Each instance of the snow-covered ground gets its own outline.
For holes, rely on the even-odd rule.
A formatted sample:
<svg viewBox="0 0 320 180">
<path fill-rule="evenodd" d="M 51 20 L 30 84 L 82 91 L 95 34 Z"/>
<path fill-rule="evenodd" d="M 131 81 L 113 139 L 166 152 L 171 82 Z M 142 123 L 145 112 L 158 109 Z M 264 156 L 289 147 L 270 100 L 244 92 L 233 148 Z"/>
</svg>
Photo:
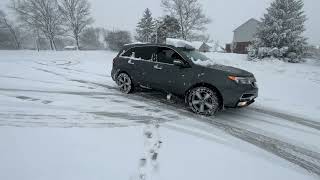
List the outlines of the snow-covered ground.
<svg viewBox="0 0 320 180">
<path fill-rule="evenodd" d="M 129 95 L 120 94 L 110 76 L 112 61 L 116 53 L 106 51 L 81 52 L 74 51 L 60 52 L 8 51 L 0 51 L 0 179 L 24 179 L 28 180 L 45 179 L 126 179 L 131 180 L 138 179 L 140 175 L 145 175 L 146 179 L 160 179 L 164 180 L 177 179 L 191 180 L 198 179 L 320 179 L 320 123 L 319 114 L 320 70 L 320 65 L 310 60 L 305 64 L 289 64 L 278 62 L 248 62 L 243 55 L 210 53 L 206 54 L 216 62 L 242 68 L 253 72 L 258 80 L 260 88 L 260 95 L 255 104 L 245 109 L 227 110 L 220 112 L 216 118 L 200 117 L 188 111 L 177 99 L 175 103 L 166 101 L 165 95 L 153 92 L 139 92 Z"/>
</svg>

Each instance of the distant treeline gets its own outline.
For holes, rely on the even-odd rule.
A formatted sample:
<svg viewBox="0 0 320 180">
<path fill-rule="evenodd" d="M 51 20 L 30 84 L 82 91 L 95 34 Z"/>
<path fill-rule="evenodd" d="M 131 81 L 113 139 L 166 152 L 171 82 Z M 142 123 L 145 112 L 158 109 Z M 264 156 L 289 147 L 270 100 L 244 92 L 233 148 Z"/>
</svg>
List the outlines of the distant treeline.
<svg viewBox="0 0 320 180">
<path fill-rule="evenodd" d="M 0 9 L 0 49 L 23 49 L 46 50 L 63 50 L 65 47 L 83 50 L 97 50 L 107 48 L 106 37 L 110 34 L 116 34 L 118 31 L 109 31 L 103 28 L 97 28 L 91 26 L 94 21 L 90 13 L 91 8 L 88 0 L 10 0 L 7 11 L 14 16 L 9 16 L 5 11 Z M 126 41 L 127 43 L 132 42 L 130 32 L 125 31 L 128 35 Z"/>
<path fill-rule="evenodd" d="M 91 10 L 89 0 L 11 0 L 8 5 L 8 10 L 0 9 L 0 49 L 23 49 L 46 50 L 62 50 L 66 47 L 69 49 L 92 50 L 107 49 L 118 50 L 123 45 L 134 41 L 163 43 L 167 37 L 181 38 L 187 40 L 196 40 L 207 41 L 211 40 L 210 36 L 205 33 L 206 26 L 210 21 L 203 12 L 201 4 L 196 0 L 161 0 L 161 6 L 166 14 L 158 18 L 153 18 L 149 9 L 145 10 L 142 18 L 137 24 L 136 32 L 133 39 L 130 32 L 126 30 L 115 30 L 109 31 L 103 28 L 92 27 L 94 20 L 91 16 Z"/>
</svg>

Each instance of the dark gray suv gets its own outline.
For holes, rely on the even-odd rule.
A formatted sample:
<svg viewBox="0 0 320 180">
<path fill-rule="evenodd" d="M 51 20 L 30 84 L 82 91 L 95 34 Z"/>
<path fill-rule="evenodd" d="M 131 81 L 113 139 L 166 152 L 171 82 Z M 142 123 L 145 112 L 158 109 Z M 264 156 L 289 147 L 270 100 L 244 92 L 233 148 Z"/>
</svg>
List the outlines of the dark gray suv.
<svg viewBox="0 0 320 180">
<path fill-rule="evenodd" d="M 116 82 L 123 93 L 129 93 L 138 87 L 163 91 L 184 98 L 186 103 L 191 109 L 195 113 L 203 115 L 214 115 L 216 112 L 224 107 L 242 107 L 250 105 L 258 95 L 258 89 L 254 75 L 251 73 L 237 68 L 216 64 L 204 65 L 208 58 L 204 55 L 193 48 L 189 46 L 181 47 L 175 47 L 170 45 L 148 44 L 133 44 L 129 45 L 125 45 L 113 61 L 112 78 Z"/>
</svg>

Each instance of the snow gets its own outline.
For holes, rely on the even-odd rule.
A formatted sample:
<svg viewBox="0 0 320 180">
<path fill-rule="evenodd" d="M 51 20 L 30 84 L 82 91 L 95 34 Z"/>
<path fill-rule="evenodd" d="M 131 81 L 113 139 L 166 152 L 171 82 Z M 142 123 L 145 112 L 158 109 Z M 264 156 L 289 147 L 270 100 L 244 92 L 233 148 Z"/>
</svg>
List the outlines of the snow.
<svg viewBox="0 0 320 180">
<path fill-rule="evenodd" d="M 317 122 L 319 122 L 319 96 L 315 95 L 319 90 L 319 63 L 309 59 L 305 64 L 289 64 L 272 60 L 259 62 L 245 61 L 246 56 L 231 54 L 207 53 L 208 57 L 213 58 L 212 62 L 240 67 L 255 73 L 260 87 L 260 94 L 256 104 L 248 108 L 237 110 L 227 110 L 219 114 L 214 118 L 199 117 L 185 110 L 183 106 L 172 102 L 175 98 L 170 96 L 170 102 L 164 95 L 162 99 L 156 94 L 138 93 L 127 95 L 121 94 L 111 78 L 112 59 L 116 56 L 116 52 L 102 51 L 62 51 L 58 52 L 44 51 L 0 51 L 0 139 L 1 143 L 0 164 L 0 179 L 50 180 L 59 179 L 124 179 L 135 180 L 142 174 L 146 174 L 146 179 L 182 179 L 186 180 L 197 179 L 246 179 L 250 180 L 261 179 L 319 179 L 319 172 L 320 134 Z M 286 120 L 270 109 L 288 116 Z M 146 164 L 142 163 L 142 159 L 148 159 Z M 305 118 L 297 121 L 297 117 Z M 157 155 L 154 161 L 154 151 Z"/>
<path fill-rule="evenodd" d="M 191 42 L 179 39 L 170 38 L 166 38 L 166 43 L 167 45 L 171 45 L 175 47 L 185 47 L 187 46 L 195 48 Z"/>
<path fill-rule="evenodd" d="M 145 44 L 147 44 L 142 42 L 136 41 L 138 42 L 134 42 L 125 44 L 125 46 L 130 45 L 134 45 Z"/>
<path fill-rule="evenodd" d="M 77 47 L 75 46 L 65 46 L 64 49 L 75 49 Z"/>
<path fill-rule="evenodd" d="M 191 43 L 194 48 L 197 49 L 198 49 L 202 46 L 203 42 L 199 41 L 192 41 Z"/>
<path fill-rule="evenodd" d="M 205 60 L 197 59 L 196 61 L 192 56 L 191 58 L 192 62 L 198 65 L 206 67 L 211 66 L 217 64 L 217 63 L 209 59 Z"/>
</svg>

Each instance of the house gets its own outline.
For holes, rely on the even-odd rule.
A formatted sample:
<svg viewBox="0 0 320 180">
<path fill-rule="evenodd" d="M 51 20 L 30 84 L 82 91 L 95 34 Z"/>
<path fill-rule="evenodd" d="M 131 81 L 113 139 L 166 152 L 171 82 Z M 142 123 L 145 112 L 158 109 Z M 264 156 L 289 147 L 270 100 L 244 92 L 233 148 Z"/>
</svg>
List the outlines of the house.
<svg viewBox="0 0 320 180">
<path fill-rule="evenodd" d="M 208 52 L 210 51 L 212 47 L 207 43 L 199 41 L 195 41 L 191 42 L 192 46 L 197 50 L 201 52 Z"/>
<path fill-rule="evenodd" d="M 208 45 L 210 44 L 204 43 L 200 46 L 199 51 L 202 52 L 209 52 L 211 50 L 212 46 Z"/>
<path fill-rule="evenodd" d="M 248 53 L 247 49 L 254 39 L 254 37 L 257 31 L 257 29 L 260 23 L 261 22 L 253 18 L 252 18 L 234 30 L 233 42 L 229 45 L 226 46 L 226 50 L 230 51 L 234 53 L 244 54 Z"/>
</svg>

